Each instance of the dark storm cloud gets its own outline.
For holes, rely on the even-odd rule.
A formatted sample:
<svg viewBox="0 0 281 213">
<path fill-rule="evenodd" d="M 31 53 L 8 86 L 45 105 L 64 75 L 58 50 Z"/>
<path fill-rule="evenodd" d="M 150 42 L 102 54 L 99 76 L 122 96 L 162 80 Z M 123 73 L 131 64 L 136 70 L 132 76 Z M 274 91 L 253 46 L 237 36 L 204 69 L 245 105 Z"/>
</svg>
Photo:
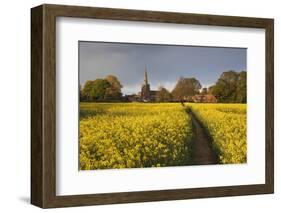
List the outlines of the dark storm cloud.
<svg viewBox="0 0 281 213">
<path fill-rule="evenodd" d="M 123 93 L 128 94 L 139 92 L 143 79 L 145 66 L 147 67 L 149 82 L 153 90 L 160 86 L 164 86 L 171 90 L 174 86 L 180 77 L 194 77 L 199 80 L 203 86 L 209 86 L 215 83 L 222 72 L 229 70 L 235 70 L 237 71 L 246 70 L 246 49 L 242 48 L 227 48 L 205 47 L 183 46 L 157 45 L 134 44 L 116 43 L 88 42 L 79 42 L 79 60 L 80 84 L 82 85 L 88 80 L 92 80 L 98 78 L 103 78 L 109 74 L 117 76 L 123 86 Z"/>
</svg>

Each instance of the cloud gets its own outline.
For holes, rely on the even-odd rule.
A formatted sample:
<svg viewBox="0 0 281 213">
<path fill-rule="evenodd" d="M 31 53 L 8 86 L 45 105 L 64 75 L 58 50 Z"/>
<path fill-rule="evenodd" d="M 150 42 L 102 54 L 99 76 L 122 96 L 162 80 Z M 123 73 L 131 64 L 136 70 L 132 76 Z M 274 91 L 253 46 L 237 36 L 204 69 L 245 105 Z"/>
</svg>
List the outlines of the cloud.
<svg viewBox="0 0 281 213">
<path fill-rule="evenodd" d="M 93 80 L 97 78 L 104 78 L 108 75 L 115 75 L 120 81 L 123 86 L 123 93 L 128 94 L 139 92 L 144 78 L 144 70 L 146 65 L 148 72 L 148 79 L 152 90 L 156 90 L 159 86 L 163 86 L 171 91 L 174 87 L 179 77 L 195 77 L 204 87 L 209 86 L 215 83 L 222 72 L 229 70 L 235 70 L 237 71 L 246 70 L 246 60 L 247 50 L 242 48 L 228 48 L 206 47 L 183 46 L 167 45 L 156 45 L 117 43 L 95 42 L 79 42 L 79 70 L 80 84 L 83 85 L 88 80 Z"/>
</svg>

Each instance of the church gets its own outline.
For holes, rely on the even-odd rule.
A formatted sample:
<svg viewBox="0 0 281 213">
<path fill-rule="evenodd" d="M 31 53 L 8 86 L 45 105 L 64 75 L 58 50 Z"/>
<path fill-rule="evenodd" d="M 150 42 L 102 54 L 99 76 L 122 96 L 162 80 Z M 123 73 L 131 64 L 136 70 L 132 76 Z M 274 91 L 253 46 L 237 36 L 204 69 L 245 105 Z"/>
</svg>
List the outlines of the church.
<svg viewBox="0 0 281 213">
<path fill-rule="evenodd" d="M 147 70 L 145 67 L 144 76 L 144 81 L 141 87 L 141 91 L 137 94 L 130 95 L 126 95 L 124 98 L 125 101 L 136 102 L 153 102 L 157 101 L 157 96 L 159 92 L 158 90 L 152 90 L 150 89 L 150 85 L 148 81 L 148 77 Z M 187 96 L 183 97 L 182 101 L 186 102 L 205 103 L 217 103 L 217 100 L 215 96 L 211 94 L 207 94 L 207 91 L 204 91 L 204 88 L 201 92 L 193 96 Z"/>
<path fill-rule="evenodd" d="M 135 102 L 155 102 L 158 92 L 157 90 L 151 90 L 150 88 L 150 84 L 148 82 L 148 77 L 147 70 L 145 67 L 144 77 L 144 81 L 141 87 L 140 93 L 131 95 L 126 95 L 125 98 L 126 101 Z"/>
<path fill-rule="evenodd" d="M 147 102 L 151 102 L 156 101 L 156 97 L 158 92 L 157 90 L 150 90 L 150 83 L 149 85 L 148 80 L 147 69 L 145 69 L 144 76 L 144 82 L 141 88 L 141 91 L 139 95 L 140 99 L 140 101 Z"/>
</svg>

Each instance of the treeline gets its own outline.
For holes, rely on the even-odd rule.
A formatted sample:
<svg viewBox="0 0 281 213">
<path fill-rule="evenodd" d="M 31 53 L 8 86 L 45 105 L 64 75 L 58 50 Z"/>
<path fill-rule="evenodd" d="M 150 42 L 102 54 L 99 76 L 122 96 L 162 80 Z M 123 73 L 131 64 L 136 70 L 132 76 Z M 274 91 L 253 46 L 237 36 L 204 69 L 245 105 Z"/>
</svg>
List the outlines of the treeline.
<svg viewBox="0 0 281 213">
<path fill-rule="evenodd" d="M 109 75 L 104 79 L 88 80 L 82 89 L 80 85 L 80 101 L 90 101 L 88 102 L 95 101 L 121 101 L 122 99 L 122 94 L 121 92 L 122 86 L 120 82 L 117 77 L 112 75 Z"/>
<path fill-rule="evenodd" d="M 208 88 L 202 88 L 202 86 L 198 80 L 194 78 L 187 78 L 181 77 L 176 84 L 174 88 L 171 92 L 167 89 L 161 86 L 157 91 L 155 100 L 158 102 L 186 101 L 191 97 L 198 94 L 205 95 L 207 94 L 216 96 L 217 102 L 226 103 L 246 103 L 247 99 L 247 73 L 244 71 L 239 72 L 233 71 L 228 71 L 222 73 L 216 83 Z M 80 87 L 80 101 L 126 101 L 121 92 L 122 86 L 120 82 L 116 76 L 110 75 L 103 79 L 98 79 L 91 81 L 86 82 L 83 88 Z"/>
<path fill-rule="evenodd" d="M 222 74 L 214 86 L 209 87 L 209 93 L 210 93 L 217 97 L 218 101 L 218 102 L 227 103 L 246 103 L 247 101 L 247 74 L 245 71 L 237 72 L 233 71 L 223 72 Z"/>
</svg>

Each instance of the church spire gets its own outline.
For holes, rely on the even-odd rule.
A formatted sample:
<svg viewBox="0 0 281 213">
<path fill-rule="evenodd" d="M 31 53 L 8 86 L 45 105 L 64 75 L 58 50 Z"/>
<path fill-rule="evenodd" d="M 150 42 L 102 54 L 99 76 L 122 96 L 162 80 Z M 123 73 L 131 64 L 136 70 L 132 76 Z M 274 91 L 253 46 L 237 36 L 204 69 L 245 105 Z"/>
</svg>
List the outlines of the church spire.
<svg viewBox="0 0 281 213">
<path fill-rule="evenodd" d="M 144 80 L 145 85 L 149 84 L 148 83 L 147 70 L 147 68 L 145 67 Z"/>
</svg>

